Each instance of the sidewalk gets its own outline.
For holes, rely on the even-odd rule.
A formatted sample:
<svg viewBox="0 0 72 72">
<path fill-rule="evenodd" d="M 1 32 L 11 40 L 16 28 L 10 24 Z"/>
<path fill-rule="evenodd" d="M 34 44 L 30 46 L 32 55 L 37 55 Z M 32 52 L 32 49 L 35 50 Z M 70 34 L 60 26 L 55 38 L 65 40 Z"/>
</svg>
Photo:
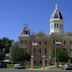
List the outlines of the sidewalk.
<svg viewBox="0 0 72 72">
<path fill-rule="evenodd" d="M 59 65 L 59 67 L 57 67 L 54 65 L 55 66 L 50 66 L 46 67 L 46 69 L 51 70 L 64 70 L 62 65 Z"/>
<path fill-rule="evenodd" d="M 58 68 L 54 66 L 47 66 L 49 67 L 41 68 L 36 68 L 38 69 L 34 68 L 26 68 L 29 70 L 62 70 L 64 69 L 60 67 Z"/>
</svg>

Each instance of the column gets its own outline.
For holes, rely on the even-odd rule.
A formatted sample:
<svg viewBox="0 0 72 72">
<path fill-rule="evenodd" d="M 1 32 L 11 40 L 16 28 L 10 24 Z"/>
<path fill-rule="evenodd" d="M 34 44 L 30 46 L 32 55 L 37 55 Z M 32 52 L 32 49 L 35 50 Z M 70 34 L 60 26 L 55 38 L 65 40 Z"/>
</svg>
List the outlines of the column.
<svg viewBox="0 0 72 72">
<path fill-rule="evenodd" d="M 42 68 L 45 68 L 45 55 L 43 55 L 42 60 Z"/>
<path fill-rule="evenodd" d="M 33 55 L 31 55 L 31 68 L 34 68 L 34 62 Z"/>
</svg>

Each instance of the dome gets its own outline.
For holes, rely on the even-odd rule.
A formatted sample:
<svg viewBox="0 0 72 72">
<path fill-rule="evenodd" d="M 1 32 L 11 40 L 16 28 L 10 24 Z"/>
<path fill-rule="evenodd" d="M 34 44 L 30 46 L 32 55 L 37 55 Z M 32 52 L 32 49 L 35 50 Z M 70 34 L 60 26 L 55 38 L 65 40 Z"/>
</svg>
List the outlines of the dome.
<svg viewBox="0 0 72 72">
<path fill-rule="evenodd" d="M 59 10 L 58 9 L 57 5 L 56 4 L 54 12 L 52 14 L 50 19 L 63 19 L 63 18 Z"/>
</svg>

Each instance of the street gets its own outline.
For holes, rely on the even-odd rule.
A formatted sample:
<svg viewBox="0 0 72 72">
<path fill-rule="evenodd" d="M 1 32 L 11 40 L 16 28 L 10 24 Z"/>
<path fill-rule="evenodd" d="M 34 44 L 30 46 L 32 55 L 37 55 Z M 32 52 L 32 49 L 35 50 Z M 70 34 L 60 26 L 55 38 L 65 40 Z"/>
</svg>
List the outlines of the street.
<svg viewBox="0 0 72 72">
<path fill-rule="evenodd" d="M 32 69 L 14 69 L 10 68 L 12 69 L 0 69 L 0 72 L 72 72 L 72 71 L 64 70 L 41 70 L 37 69 L 39 70 L 35 69 L 30 70 Z"/>
</svg>

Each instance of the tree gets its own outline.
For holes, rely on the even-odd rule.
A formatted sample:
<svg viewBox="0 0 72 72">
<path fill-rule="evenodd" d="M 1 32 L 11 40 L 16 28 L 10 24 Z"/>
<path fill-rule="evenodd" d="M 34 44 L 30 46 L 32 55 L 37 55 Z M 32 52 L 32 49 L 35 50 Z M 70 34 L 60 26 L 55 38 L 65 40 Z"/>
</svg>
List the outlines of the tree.
<svg viewBox="0 0 72 72">
<path fill-rule="evenodd" d="M 0 60 L 4 60 L 5 58 L 5 54 L 2 52 L 0 52 Z"/>
<path fill-rule="evenodd" d="M 54 59 L 55 55 L 55 47 L 56 49 L 56 60 L 60 62 L 67 62 L 69 58 L 69 56 L 67 52 L 66 48 L 61 48 L 63 47 L 59 48 L 57 46 L 53 46 L 52 51 L 52 56 Z"/>
<path fill-rule="evenodd" d="M 22 48 L 16 48 L 13 50 L 12 57 L 12 61 L 15 63 L 21 62 L 25 62 L 26 60 L 29 61 L 31 56 Z"/>
<path fill-rule="evenodd" d="M 0 50 L 2 53 L 3 46 L 3 42 L 1 38 L 0 40 Z"/>
<path fill-rule="evenodd" d="M 5 53 L 9 53 L 9 48 L 10 48 L 12 44 L 12 40 L 11 40 L 6 37 L 5 37 L 3 38 L 2 39 L 2 48 L 6 49 L 5 50 Z"/>
<path fill-rule="evenodd" d="M 11 56 L 12 54 L 14 49 L 17 48 L 18 48 L 18 42 L 16 42 L 12 41 L 12 44 L 10 48 L 9 47 L 9 52 Z"/>
</svg>

